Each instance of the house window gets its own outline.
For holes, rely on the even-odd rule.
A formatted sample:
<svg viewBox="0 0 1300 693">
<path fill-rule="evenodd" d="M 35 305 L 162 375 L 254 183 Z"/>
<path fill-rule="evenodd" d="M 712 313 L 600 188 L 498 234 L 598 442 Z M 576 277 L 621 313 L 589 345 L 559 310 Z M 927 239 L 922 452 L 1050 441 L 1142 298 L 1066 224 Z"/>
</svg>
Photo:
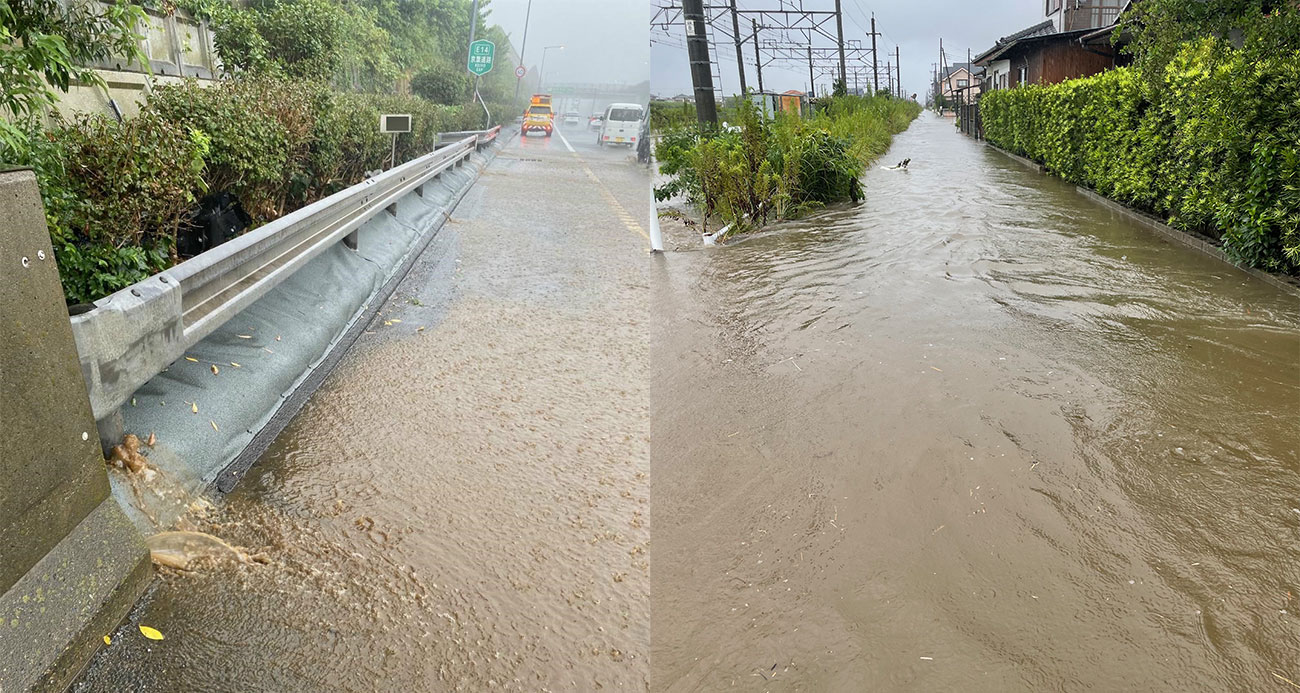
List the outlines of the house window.
<svg viewBox="0 0 1300 693">
<path fill-rule="evenodd" d="M 1062 0 L 1045 0 L 1045 15 L 1049 16 L 1061 9 L 1062 4 Z"/>
<path fill-rule="evenodd" d="M 969 86 L 969 81 L 966 79 L 957 79 L 957 86 L 960 88 L 964 88 Z"/>
<path fill-rule="evenodd" d="M 1027 67 L 1019 67 L 1018 70 L 1018 85 L 1022 85 L 1028 83 Z"/>
</svg>

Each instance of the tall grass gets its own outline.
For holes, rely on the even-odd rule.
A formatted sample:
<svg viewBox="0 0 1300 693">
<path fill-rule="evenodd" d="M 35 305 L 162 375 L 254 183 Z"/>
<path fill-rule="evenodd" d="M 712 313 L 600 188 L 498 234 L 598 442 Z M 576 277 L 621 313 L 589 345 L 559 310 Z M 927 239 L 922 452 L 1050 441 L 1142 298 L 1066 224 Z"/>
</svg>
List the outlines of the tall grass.
<svg viewBox="0 0 1300 693">
<path fill-rule="evenodd" d="M 917 103 L 884 97 L 840 96 L 827 100 L 809 120 L 785 112 L 767 118 L 746 100 L 736 107 L 735 128 L 724 131 L 689 126 L 673 128 L 666 132 L 655 149 L 661 172 L 671 178 L 655 190 L 659 201 L 679 195 L 702 213 L 705 230 L 713 220 L 730 226 L 732 234 L 760 227 L 770 218 L 785 219 L 794 218 L 835 202 L 862 198 L 860 177 L 864 168 L 887 150 L 895 133 L 904 131 L 921 110 Z"/>
</svg>

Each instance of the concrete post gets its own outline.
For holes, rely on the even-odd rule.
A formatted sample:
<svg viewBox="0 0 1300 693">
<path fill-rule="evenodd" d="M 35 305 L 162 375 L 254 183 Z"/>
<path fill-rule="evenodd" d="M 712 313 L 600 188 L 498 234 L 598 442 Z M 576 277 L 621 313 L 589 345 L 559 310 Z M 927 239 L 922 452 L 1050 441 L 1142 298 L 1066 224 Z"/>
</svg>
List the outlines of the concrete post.
<svg viewBox="0 0 1300 693">
<path fill-rule="evenodd" d="M 110 494 L 100 440 L 80 366 L 34 174 L 28 170 L 0 171 L 0 217 L 6 220 L 0 238 L 0 362 L 0 428 L 18 443 L 0 456 L 0 681 L 5 691 L 64 690 L 135 602 L 150 577 L 149 555 L 141 538 Z"/>
</svg>

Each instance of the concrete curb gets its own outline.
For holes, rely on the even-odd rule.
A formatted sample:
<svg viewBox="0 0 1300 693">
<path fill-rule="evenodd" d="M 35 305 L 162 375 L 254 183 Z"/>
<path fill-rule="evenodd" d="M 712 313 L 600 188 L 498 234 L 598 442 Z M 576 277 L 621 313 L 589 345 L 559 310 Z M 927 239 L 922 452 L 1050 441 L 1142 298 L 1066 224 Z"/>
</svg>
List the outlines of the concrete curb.
<svg viewBox="0 0 1300 693">
<path fill-rule="evenodd" d="M 1252 276 L 1294 296 L 1300 297 L 1300 280 L 1239 265 L 1228 258 L 1214 240 L 1201 234 L 1177 229 L 1151 215 L 1105 197 L 1085 186 L 1075 185 L 1076 191 L 1096 203 L 1124 216 L 1170 241 L 1197 250 L 1226 264 L 1241 272 Z M 1051 175 L 1044 166 L 1024 157 L 1012 153 L 984 140 L 986 146 L 1044 175 Z"/>
</svg>

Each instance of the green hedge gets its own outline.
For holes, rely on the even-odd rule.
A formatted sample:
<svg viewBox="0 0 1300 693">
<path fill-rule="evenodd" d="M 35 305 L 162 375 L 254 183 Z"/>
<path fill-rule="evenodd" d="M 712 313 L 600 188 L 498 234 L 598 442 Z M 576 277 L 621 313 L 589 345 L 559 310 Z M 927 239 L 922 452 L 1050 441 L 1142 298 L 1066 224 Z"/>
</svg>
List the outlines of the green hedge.
<svg viewBox="0 0 1300 693">
<path fill-rule="evenodd" d="M 1290 273 L 1300 271 L 1300 52 L 1280 52 L 1264 58 L 1248 57 L 1219 40 L 1207 39 L 1186 45 L 1165 68 L 1155 88 L 1133 68 L 1118 68 L 1098 75 L 1047 86 L 1029 86 L 987 93 L 981 100 L 981 113 L 988 141 L 1042 163 L 1051 173 L 1092 188 L 1103 195 L 1166 218 L 1176 228 L 1201 232 L 1221 239 L 1225 253 L 1245 265 Z"/>
<path fill-rule="evenodd" d="M 177 263 L 176 237 L 190 211 L 207 192 L 233 192 L 259 225 L 362 180 L 366 171 L 383 168 L 390 155 L 391 138 L 378 132 L 380 113 L 411 113 L 414 131 L 398 138 L 398 164 L 434 150 L 439 132 L 473 129 L 481 125 L 481 111 L 459 106 L 440 106 L 414 96 L 338 93 L 321 83 L 266 76 L 229 80 L 205 88 L 192 81 L 155 88 L 138 117 L 121 122 L 102 116 L 79 117 L 31 134 L 23 151 L 3 151 L 0 159 L 35 169 L 68 303 L 91 302 Z"/>
</svg>

